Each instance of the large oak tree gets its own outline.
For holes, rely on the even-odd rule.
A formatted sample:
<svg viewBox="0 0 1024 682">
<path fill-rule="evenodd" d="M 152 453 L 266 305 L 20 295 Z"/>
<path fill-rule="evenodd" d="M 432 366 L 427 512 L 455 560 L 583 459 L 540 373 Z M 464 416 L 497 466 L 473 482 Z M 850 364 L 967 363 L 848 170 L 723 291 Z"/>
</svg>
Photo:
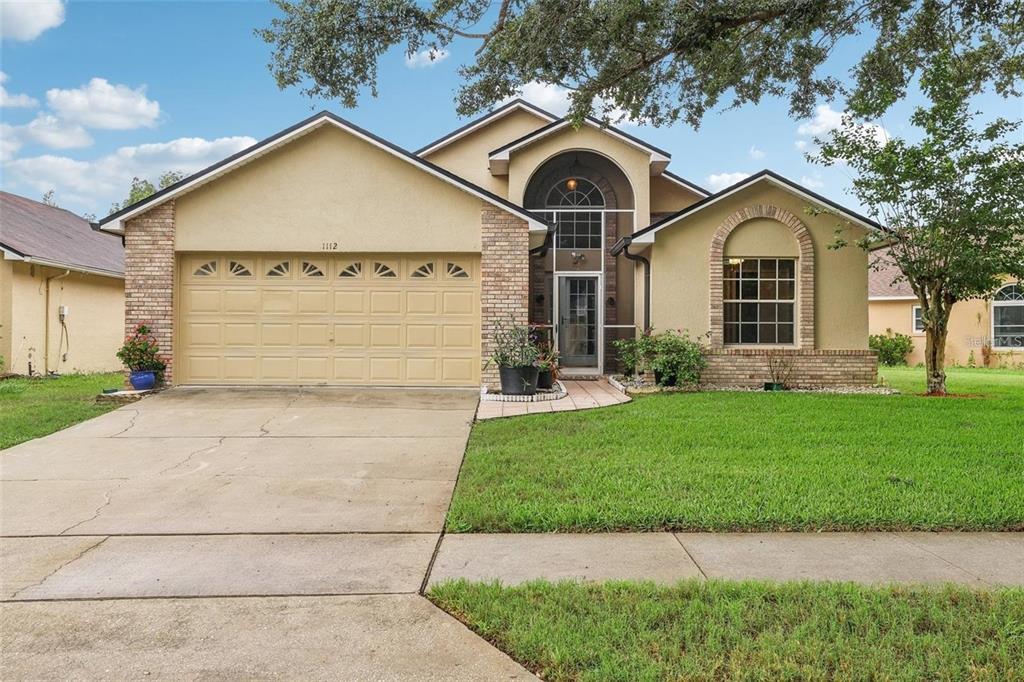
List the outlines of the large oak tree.
<svg viewBox="0 0 1024 682">
<path fill-rule="evenodd" d="M 362 91 L 377 93 L 378 62 L 391 48 L 400 47 L 410 54 L 423 50 L 443 50 L 460 41 L 475 47 L 473 59 L 459 67 L 463 82 L 457 94 L 458 113 L 468 115 L 487 109 L 535 81 L 570 88 L 571 116 L 577 121 L 587 114 L 620 114 L 660 126 L 683 120 L 696 127 L 709 107 L 757 102 L 765 96 L 787 96 L 794 116 L 808 116 L 818 98 L 843 95 L 850 110 L 862 116 L 877 116 L 899 98 L 939 52 L 954 45 L 976 89 L 989 84 L 1003 95 L 1015 94 L 1024 70 L 1024 2 L 1018 0 L 293 0 L 275 0 L 283 15 L 257 33 L 274 47 L 270 68 L 280 87 L 298 86 L 309 95 L 340 100 L 346 107 L 354 107 Z M 847 80 L 823 72 L 823 63 L 844 40 L 858 55 Z"/>
</svg>

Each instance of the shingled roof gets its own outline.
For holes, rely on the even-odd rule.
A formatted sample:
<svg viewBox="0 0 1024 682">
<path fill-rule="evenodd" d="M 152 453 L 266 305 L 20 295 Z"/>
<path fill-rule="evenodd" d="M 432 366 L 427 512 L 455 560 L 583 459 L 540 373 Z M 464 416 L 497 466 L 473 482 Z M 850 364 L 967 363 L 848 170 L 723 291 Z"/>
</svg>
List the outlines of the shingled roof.
<svg viewBox="0 0 1024 682">
<path fill-rule="evenodd" d="M 124 276 L 123 249 L 120 238 L 93 230 L 89 221 L 69 211 L 0 190 L 0 247 L 12 254 L 14 258 L 74 269 L 91 271 L 120 277 Z"/>
<path fill-rule="evenodd" d="M 872 266 L 869 272 L 868 284 L 869 294 L 869 299 L 910 299 L 916 297 L 907 280 L 903 278 L 894 283 L 897 278 L 901 278 L 901 271 L 890 258 L 888 248 L 883 248 L 872 252 L 869 257 L 869 262 Z"/>
</svg>

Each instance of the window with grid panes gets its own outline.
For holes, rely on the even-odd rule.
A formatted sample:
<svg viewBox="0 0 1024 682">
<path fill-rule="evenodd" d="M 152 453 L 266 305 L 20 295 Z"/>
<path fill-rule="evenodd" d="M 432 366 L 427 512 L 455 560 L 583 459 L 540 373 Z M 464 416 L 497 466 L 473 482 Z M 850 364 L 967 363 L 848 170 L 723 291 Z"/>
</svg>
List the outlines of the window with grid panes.
<svg viewBox="0 0 1024 682">
<path fill-rule="evenodd" d="M 724 318 L 724 340 L 726 344 L 793 344 L 795 340 L 795 314 L 796 272 L 794 259 L 760 258 L 727 258 L 725 262 L 723 288 Z"/>
</svg>

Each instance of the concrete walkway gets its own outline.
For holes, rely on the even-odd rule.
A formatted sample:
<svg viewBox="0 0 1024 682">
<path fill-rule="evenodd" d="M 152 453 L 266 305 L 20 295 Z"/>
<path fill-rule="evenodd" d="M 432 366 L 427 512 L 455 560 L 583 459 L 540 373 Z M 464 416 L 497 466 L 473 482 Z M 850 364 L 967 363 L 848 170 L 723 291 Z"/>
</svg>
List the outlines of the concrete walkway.
<svg viewBox="0 0 1024 682">
<path fill-rule="evenodd" d="M 451 534 L 444 536 L 429 581 L 432 585 L 449 579 L 494 580 L 510 585 L 541 578 L 552 580 L 648 580 L 668 584 L 688 578 L 849 581 L 870 584 L 901 583 L 953 583 L 980 588 L 1000 586 L 1024 586 L 1024 533 L 674 533 L 544 534 Z"/>
<path fill-rule="evenodd" d="M 598 380 L 561 380 L 567 391 L 567 396 L 557 400 L 530 402 L 515 402 L 481 401 L 477 413 L 477 419 L 482 420 L 539 413 L 573 411 L 609 406 L 630 402 L 630 398 L 613 387 L 604 379 Z"/>
</svg>

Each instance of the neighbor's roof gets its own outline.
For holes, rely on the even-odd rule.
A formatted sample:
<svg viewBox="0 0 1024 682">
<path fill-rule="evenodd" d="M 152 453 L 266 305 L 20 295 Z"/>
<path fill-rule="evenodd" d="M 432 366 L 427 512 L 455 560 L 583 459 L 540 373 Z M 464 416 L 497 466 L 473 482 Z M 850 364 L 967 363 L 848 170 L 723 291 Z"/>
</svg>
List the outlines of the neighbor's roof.
<svg viewBox="0 0 1024 682">
<path fill-rule="evenodd" d="M 550 123 L 559 117 L 538 107 L 522 99 L 514 99 L 506 104 L 433 141 L 415 152 L 418 155 L 426 155 L 434 152 L 481 128 L 486 126 L 516 111 L 526 111 Z"/>
<path fill-rule="evenodd" d="M 69 211 L 0 190 L 0 243 L 6 259 L 17 260 L 124 278 L 123 248 L 120 240 L 108 234 L 100 234 L 93 230 L 87 220 Z"/>
<path fill-rule="evenodd" d="M 869 263 L 873 267 L 869 270 L 868 283 L 869 300 L 916 300 L 917 298 L 907 280 L 903 277 L 900 269 L 890 258 L 888 248 L 883 248 L 872 252 L 869 257 Z M 894 283 L 897 278 L 901 280 Z"/>
<path fill-rule="evenodd" d="M 768 169 L 765 169 L 748 177 L 677 212 L 663 218 L 645 228 L 628 236 L 628 243 L 646 244 L 653 243 L 657 232 L 705 209 L 721 200 L 758 182 L 768 182 L 807 199 L 828 207 L 852 221 L 866 227 L 877 229 L 881 227 L 877 222 L 842 206 Z"/>
<path fill-rule="evenodd" d="M 530 231 L 547 232 L 548 226 L 545 219 L 418 156 L 328 111 L 322 111 L 180 181 L 144 199 L 103 218 L 96 223 L 96 228 L 122 234 L 124 222 L 157 205 L 192 190 L 293 140 L 325 125 L 333 125 L 381 149 L 462 190 L 527 221 Z"/>
</svg>

